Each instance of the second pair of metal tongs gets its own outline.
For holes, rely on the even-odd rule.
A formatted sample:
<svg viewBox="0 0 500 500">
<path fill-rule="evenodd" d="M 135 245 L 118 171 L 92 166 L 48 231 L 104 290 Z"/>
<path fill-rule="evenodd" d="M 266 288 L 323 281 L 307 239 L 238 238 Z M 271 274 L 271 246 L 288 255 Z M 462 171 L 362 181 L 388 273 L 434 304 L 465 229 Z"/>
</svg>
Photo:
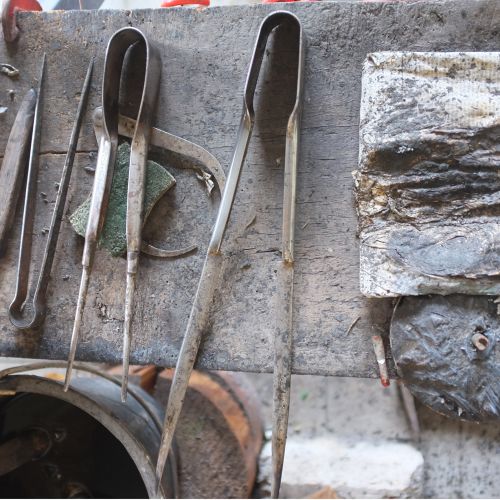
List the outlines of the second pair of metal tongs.
<svg viewBox="0 0 500 500">
<path fill-rule="evenodd" d="M 26 177 L 26 185 L 19 254 L 15 296 L 9 307 L 10 322 L 19 329 L 29 329 L 39 327 L 44 321 L 46 314 L 46 295 L 54 259 L 77 146 L 81 127 L 89 93 L 93 64 L 92 59 L 87 71 L 64 165 L 59 186 L 40 270 L 36 283 L 34 293 L 29 296 L 28 289 L 32 259 L 32 243 L 35 215 L 38 169 L 38 162 L 41 127 L 41 113 L 42 93 L 45 65 L 45 55 L 44 53 L 38 89 L 36 93 L 32 90 L 28 96 L 36 94 L 36 106 L 34 112 L 34 122 L 31 134 L 31 146 Z M 9 200 L 8 210 L 15 210 L 15 194 L 13 199 Z M 11 175 L 20 177 L 22 173 L 18 168 Z M 4 168 L 13 168 L 8 163 Z M 28 304 L 28 295 L 32 303 Z M 20 183 L 18 178 L 15 182 Z"/>
<path fill-rule="evenodd" d="M 82 275 L 72 336 L 65 383 L 65 391 L 69 386 L 86 299 L 90 275 L 99 238 L 104 224 L 110 192 L 118 144 L 119 126 L 119 98 L 121 78 L 126 54 L 134 46 L 142 50 L 146 61 L 142 93 L 131 143 L 126 218 L 127 260 L 127 274 L 125 308 L 123 358 L 122 401 L 126 401 L 131 337 L 131 328 L 136 281 L 142 238 L 146 165 L 151 133 L 152 121 L 156 106 L 161 71 L 160 56 L 141 31 L 135 28 L 127 27 L 118 31 L 111 37 L 107 48 L 103 78 L 102 99 L 102 115 L 103 131 L 99 143 L 98 155 L 86 233 L 82 262 Z"/>
<path fill-rule="evenodd" d="M 253 103 L 258 78 L 269 36 L 276 26 L 289 25 L 296 34 L 298 59 L 295 102 L 287 124 L 285 157 L 282 243 L 282 264 L 280 271 L 283 295 L 279 306 L 275 336 L 274 391 L 274 408 L 272 446 L 273 450 L 273 473 L 272 496 L 278 498 L 288 423 L 291 371 L 292 341 L 292 310 L 296 178 L 298 161 L 299 121 L 301 109 L 303 78 L 304 44 L 302 28 L 296 16 L 288 12 L 278 11 L 267 16 L 261 25 L 255 46 L 245 86 L 243 112 L 226 185 L 209 245 L 176 367 L 167 405 L 162 439 L 157 466 L 157 481 L 160 481 L 172 441 L 202 337 L 207 326 L 209 313 L 215 290 L 219 286 L 224 257 L 221 251 L 222 241 L 230 214 L 254 123 L 254 110 Z"/>
</svg>

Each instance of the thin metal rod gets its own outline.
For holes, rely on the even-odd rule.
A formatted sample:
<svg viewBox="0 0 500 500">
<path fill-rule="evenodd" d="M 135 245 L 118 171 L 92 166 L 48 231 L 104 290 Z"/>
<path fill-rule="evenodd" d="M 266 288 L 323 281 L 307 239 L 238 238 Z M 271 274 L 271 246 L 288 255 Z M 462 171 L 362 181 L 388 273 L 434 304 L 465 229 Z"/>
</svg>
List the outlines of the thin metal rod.
<svg viewBox="0 0 500 500">
<path fill-rule="evenodd" d="M 132 337 L 131 329 L 132 317 L 134 305 L 134 301 L 136 281 L 136 272 L 131 273 L 127 273 L 125 306 L 125 312 L 123 336 L 123 358 L 121 396 L 122 402 L 125 402 L 127 397 L 127 393 L 129 370 L 130 349 Z"/>
<path fill-rule="evenodd" d="M 90 273 L 93 259 L 93 255 L 89 255 L 89 245 L 92 243 L 86 239 L 85 242 L 82 274 L 75 317 L 71 339 L 68 362 L 68 366 L 64 383 L 64 390 L 67 391 L 70 383 L 72 370 L 76 352 L 86 299 Z M 71 138 L 70 145 L 74 145 L 71 156 L 67 161 L 70 160 L 71 169 L 72 168 L 74 156 L 76 151 L 76 146 L 83 117 L 84 111 L 86 107 L 94 63 L 94 59 L 91 59 L 83 87 L 82 96 L 78 109 L 77 117 Z M 63 172 L 63 179 L 69 184 L 70 172 L 65 179 L 65 176 Z M 68 184 L 64 188 L 65 193 L 63 198 L 66 198 Z M 59 216 L 62 218 L 62 210 Z M 61 206 L 64 207 L 64 201 Z M 101 161 L 101 165 L 105 162 Z"/>
<path fill-rule="evenodd" d="M 84 310 L 85 309 L 86 299 L 89 281 L 90 273 L 88 266 L 84 266 L 82 269 L 82 273 L 80 286 L 75 317 L 72 333 L 68 360 L 64 384 L 63 388 L 65 392 L 68 391 L 71 379 L 76 353 Z"/>
<path fill-rule="evenodd" d="M 293 339 L 292 335 L 293 321 L 293 289 L 294 269 L 292 264 L 283 262 L 279 272 L 283 286 L 281 299 L 281 304 L 276 304 L 278 319 L 277 329 L 274 339 L 273 403 L 272 438 L 272 469 L 271 492 L 272 498 L 278 498 L 281 482 L 288 428 L 292 363 L 292 353 Z"/>
<path fill-rule="evenodd" d="M 212 234 L 208 249 L 208 254 L 217 254 L 219 253 L 229 217 L 231 212 L 236 192 L 239 182 L 241 171 L 247 151 L 254 124 L 254 114 L 246 106 L 242 115 L 238 132 L 236 145 L 231 162 L 229 172 Z"/>
<path fill-rule="evenodd" d="M 210 309 L 215 291 L 219 284 L 223 266 L 221 246 L 233 204 L 254 123 L 253 100 L 268 38 L 273 29 L 279 25 L 289 23 L 297 29 L 298 47 L 298 66 L 296 100 L 287 125 L 285 160 L 285 170 L 283 218 L 283 297 L 285 305 L 277 330 L 276 349 L 277 370 L 275 382 L 275 412 L 274 425 L 275 443 L 273 457 L 274 481 L 273 490 L 277 495 L 281 475 L 288 419 L 292 340 L 293 252 L 296 178 L 298 155 L 298 136 L 302 94 L 303 54 L 303 36 L 299 20 L 289 12 L 277 11 L 267 16 L 261 25 L 255 46 L 246 81 L 242 116 L 228 176 L 191 312 L 179 355 L 167 405 L 161 445 L 157 466 L 157 482 L 160 482 L 178 421 L 203 334 L 207 327 Z"/>
<path fill-rule="evenodd" d="M 87 104 L 93 67 L 93 60 L 92 58 L 87 71 L 70 139 L 53 212 L 40 272 L 38 278 L 34 295 L 32 299 L 31 316 L 26 319 L 22 317 L 23 311 L 18 307 L 24 303 L 23 309 L 26 309 L 26 297 L 17 297 L 9 309 L 11 321 L 17 328 L 23 329 L 34 328 L 42 324 L 46 315 L 46 294 L 50 278 L 65 206 L 77 147 L 82 123 Z M 29 268 L 21 271 L 28 279 Z"/>
<path fill-rule="evenodd" d="M 399 389 L 404 410 L 408 419 L 413 437 L 416 441 L 420 439 L 420 425 L 415 403 L 415 399 L 413 395 L 410 391 L 404 384 L 401 380 L 397 385 Z"/>
<path fill-rule="evenodd" d="M 390 381 L 386 359 L 385 347 L 381 336 L 377 335 L 372 336 L 372 343 L 373 347 L 379 369 L 380 378 L 381 382 L 384 387 L 388 387 L 390 385 Z"/>
<path fill-rule="evenodd" d="M 202 336 L 207 323 L 212 299 L 215 290 L 219 285 L 222 266 L 222 256 L 207 254 L 191 311 L 170 389 L 169 397 L 166 411 L 156 471 L 158 484 L 160 483 L 173 439 L 175 430 L 183 404 L 191 375 L 197 355 Z"/>
<path fill-rule="evenodd" d="M 82 320 L 85 307 L 90 275 L 92 270 L 97 243 L 103 224 L 109 196 L 114 160 L 112 142 L 109 138 L 103 137 L 100 142 L 88 221 L 87 224 L 84 248 L 82 258 L 82 275 L 70 345 L 70 349 L 68 359 L 68 364 L 64 386 L 64 390 L 67 391 L 71 380 L 72 368 L 74 362 L 81 329 Z"/>
</svg>

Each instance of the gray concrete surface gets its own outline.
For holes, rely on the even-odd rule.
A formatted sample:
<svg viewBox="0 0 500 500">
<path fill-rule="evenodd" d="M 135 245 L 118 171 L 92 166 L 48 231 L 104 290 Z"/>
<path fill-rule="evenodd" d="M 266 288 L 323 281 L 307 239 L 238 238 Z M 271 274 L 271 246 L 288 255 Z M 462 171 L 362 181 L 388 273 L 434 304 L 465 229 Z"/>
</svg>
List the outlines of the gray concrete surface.
<svg viewBox="0 0 500 500">
<path fill-rule="evenodd" d="M 424 470 L 424 496 L 438 498 L 500 498 L 500 477 L 498 473 L 500 466 L 500 423 L 494 424 L 476 424 L 453 421 L 435 414 L 427 408 L 419 407 L 419 413 L 422 430 L 420 448 L 424 456 L 425 461 Z"/>
<path fill-rule="evenodd" d="M 294 376 L 292 382 L 292 393 L 289 440 L 317 439 L 322 437 L 326 440 L 335 439 L 355 445 L 359 443 L 387 443 L 388 447 L 396 443 L 411 444 L 422 453 L 424 459 L 422 485 L 423 497 L 440 498 L 498 498 L 500 494 L 500 424 L 476 425 L 448 420 L 417 404 L 421 430 L 420 441 L 414 441 L 398 393 L 396 382 L 384 390 L 379 381 L 365 379 L 329 378 L 313 376 Z M 272 376 L 265 374 L 248 375 L 256 386 L 261 399 L 267 429 L 271 429 L 272 391 Z M 308 492 L 297 488 L 294 492 L 303 495 Z M 289 498 L 295 493 L 288 490 L 284 491 Z M 326 457 L 317 456 L 318 464 Z M 360 474 L 359 481 L 364 479 Z M 287 460 L 285 455 L 285 469 Z"/>
<path fill-rule="evenodd" d="M 320 436 L 303 438 L 294 436 L 288 440 L 286 452 L 287 457 L 283 470 L 280 498 L 304 498 L 326 489 L 335 492 L 335 496 L 342 498 L 421 498 L 423 493 L 423 456 L 413 445 L 390 440 L 346 440 L 329 433 Z M 267 442 L 260 455 L 258 480 L 259 488 L 259 497 L 265 498 L 269 497 L 272 466 L 271 442 Z"/>
</svg>

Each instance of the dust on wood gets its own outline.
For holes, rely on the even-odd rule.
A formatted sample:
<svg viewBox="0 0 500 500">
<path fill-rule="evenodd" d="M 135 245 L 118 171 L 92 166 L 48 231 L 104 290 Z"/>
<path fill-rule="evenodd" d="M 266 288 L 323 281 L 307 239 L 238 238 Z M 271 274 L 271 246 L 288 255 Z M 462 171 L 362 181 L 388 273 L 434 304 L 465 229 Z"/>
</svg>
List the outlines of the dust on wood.
<svg viewBox="0 0 500 500">
<path fill-rule="evenodd" d="M 357 164 L 359 112 L 362 66 L 368 52 L 384 50 L 497 50 L 500 21 L 495 0 L 459 1 L 389 4 L 328 2 L 288 4 L 286 8 L 300 17 L 307 37 L 304 110 L 301 131 L 301 158 L 298 174 L 294 311 L 294 373 L 373 377 L 378 376 L 370 339 L 373 330 L 386 332 L 391 311 L 390 301 L 369 301 L 359 292 L 359 257 L 351 173 Z M 228 168 L 241 111 L 242 91 L 255 37 L 261 20 L 277 6 L 258 5 L 196 10 L 172 9 L 135 11 L 81 11 L 19 14 L 21 36 L 11 49 L 0 43 L 0 59 L 22 70 L 17 81 L 0 74 L 7 84 L 0 88 L 0 102 L 9 102 L 8 89 L 14 89 L 17 95 L 1 119 L 0 149 L 2 153 L 20 100 L 38 75 L 41 53 L 48 52 L 47 91 L 43 119 L 40 189 L 48 195 L 46 204 L 38 199 L 34 257 L 39 259 L 45 236 L 41 232 L 49 221 L 80 90 L 88 59 L 96 54 L 96 66 L 90 106 L 93 110 L 99 102 L 105 44 L 115 30 L 128 25 L 140 27 L 161 52 L 163 68 L 156 126 L 205 146 Z M 280 257 L 283 175 L 278 161 L 284 152 L 283 132 L 289 111 L 286 85 L 288 73 L 286 36 L 269 55 L 277 64 L 271 72 L 266 58 L 256 103 L 257 122 L 226 237 L 230 257 L 224 267 L 223 287 L 212 311 L 212 325 L 202 345 L 197 365 L 206 369 L 270 371 L 273 365 L 274 312 L 269 309 Z M 159 160 L 176 177 L 177 185 L 157 205 L 145 230 L 147 241 L 162 247 L 198 243 L 198 252 L 177 260 L 142 259 L 137 302 L 135 336 L 132 343 L 132 363 L 174 365 L 191 307 L 219 198 L 208 199 L 205 187 L 190 173 L 176 168 L 174 155 L 162 154 Z M 5 355 L 64 359 L 67 355 L 79 281 L 82 240 L 73 233 L 66 218 L 63 222 L 49 293 L 49 310 L 45 327 L 37 332 L 15 332 L 5 314 L 13 294 L 20 219 L 0 268 L 0 352 Z M 80 360 L 121 361 L 125 262 L 100 251 L 91 282 L 83 334 L 77 356 Z M 85 120 L 69 194 L 67 214 L 72 212 L 89 194 L 97 151 L 89 112 Z M 355 335 L 345 335 L 354 317 L 359 316 Z"/>
</svg>

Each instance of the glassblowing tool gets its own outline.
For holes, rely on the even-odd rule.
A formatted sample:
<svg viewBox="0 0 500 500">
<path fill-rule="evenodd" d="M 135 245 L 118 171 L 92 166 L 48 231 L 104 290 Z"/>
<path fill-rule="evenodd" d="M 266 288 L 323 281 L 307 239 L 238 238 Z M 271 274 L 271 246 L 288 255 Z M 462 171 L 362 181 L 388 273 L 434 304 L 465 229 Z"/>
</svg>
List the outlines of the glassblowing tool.
<svg viewBox="0 0 500 500">
<path fill-rule="evenodd" d="M 150 145 L 161 149 L 167 151 L 173 152 L 193 160 L 186 165 L 182 164 L 178 166 L 181 168 L 189 168 L 201 173 L 203 178 L 207 178 L 211 182 L 210 186 L 217 187 L 221 194 L 224 190 L 226 179 L 225 174 L 218 160 L 208 151 L 199 145 L 160 129 L 152 127 Z M 159 248 L 150 244 L 143 240 L 141 246 L 141 252 L 148 255 L 160 258 L 173 258 L 185 255 L 193 251 L 198 248 L 196 244 L 193 244 L 181 249 L 172 250 Z M 118 134 L 123 137 L 132 138 L 135 131 L 136 121 L 120 114 L 118 124 Z M 93 118 L 95 134 L 99 143 L 103 130 L 102 107 L 98 107 L 94 112 Z M 203 168 L 198 167 L 196 164 L 202 164 Z M 211 190 L 208 192 L 210 197 Z"/>
<path fill-rule="evenodd" d="M 156 469 L 158 484 L 161 479 L 185 396 L 189 380 L 197 355 L 202 336 L 207 326 L 210 308 L 215 290 L 219 284 L 223 265 L 224 256 L 221 251 L 221 244 L 230 214 L 254 123 L 253 99 L 269 35 L 278 26 L 287 24 L 296 32 L 298 52 L 298 59 L 295 103 L 287 124 L 284 177 L 283 223 L 282 244 L 282 265 L 279 271 L 283 281 L 283 307 L 278 312 L 275 340 L 273 441 L 273 476 L 272 495 L 278 497 L 286 439 L 289 409 L 292 343 L 292 306 L 293 284 L 295 202 L 299 133 L 299 123 L 302 95 L 304 48 L 303 34 L 300 22 L 294 14 L 282 11 L 276 11 L 267 16 L 261 25 L 255 46 L 244 90 L 243 112 L 227 181 L 191 311 L 176 367 L 167 405 L 161 446 Z"/>
<path fill-rule="evenodd" d="M 106 53 L 103 81 L 102 97 L 103 119 L 103 134 L 99 142 L 99 148 L 82 261 L 82 275 L 72 336 L 65 382 L 65 391 L 69 387 L 87 294 L 90 274 L 92 269 L 95 252 L 106 214 L 118 143 L 119 103 L 120 82 L 126 53 L 133 46 L 140 48 L 143 52 L 146 61 L 141 99 L 139 104 L 136 124 L 131 143 L 127 204 L 126 226 L 127 238 L 127 276 L 125 309 L 123 358 L 122 401 L 126 401 L 131 337 L 131 326 L 134 302 L 135 284 L 142 238 L 143 212 L 146 161 L 151 134 L 151 124 L 157 101 L 161 67 L 159 54 L 139 29 L 128 27 L 116 32 L 109 41 Z"/>
<path fill-rule="evenodd" d="M 76 150 L 89 93 L 93 64 L 93 59 L 89 64 L 80 99 L 59 186 L 41 267 L 31 305 L 27 303 L 29 278 L 31 262 L 32 237 L 36 198 L 36 188 L 38 165 L 38 152 L 40 117 L 40 112 L 38 104 L 35 113 L 35 124 L 33 132 L 33 141 L 36 141 L 36 146 L 32 146 L 26 189 L 22 233 L 19 256 L 16 292 L 14 299 L 9 308 L 9 315 L 11 323 L 18 329 L 25 329 L 36 328 L 42 324 L 46 315 L 46 295 L 65 206 Z M 23 318 L 25 312 L 31 315 L 27 318 Z M 40 84 L 43 77 L 43 69 Z"/>
</svg>

